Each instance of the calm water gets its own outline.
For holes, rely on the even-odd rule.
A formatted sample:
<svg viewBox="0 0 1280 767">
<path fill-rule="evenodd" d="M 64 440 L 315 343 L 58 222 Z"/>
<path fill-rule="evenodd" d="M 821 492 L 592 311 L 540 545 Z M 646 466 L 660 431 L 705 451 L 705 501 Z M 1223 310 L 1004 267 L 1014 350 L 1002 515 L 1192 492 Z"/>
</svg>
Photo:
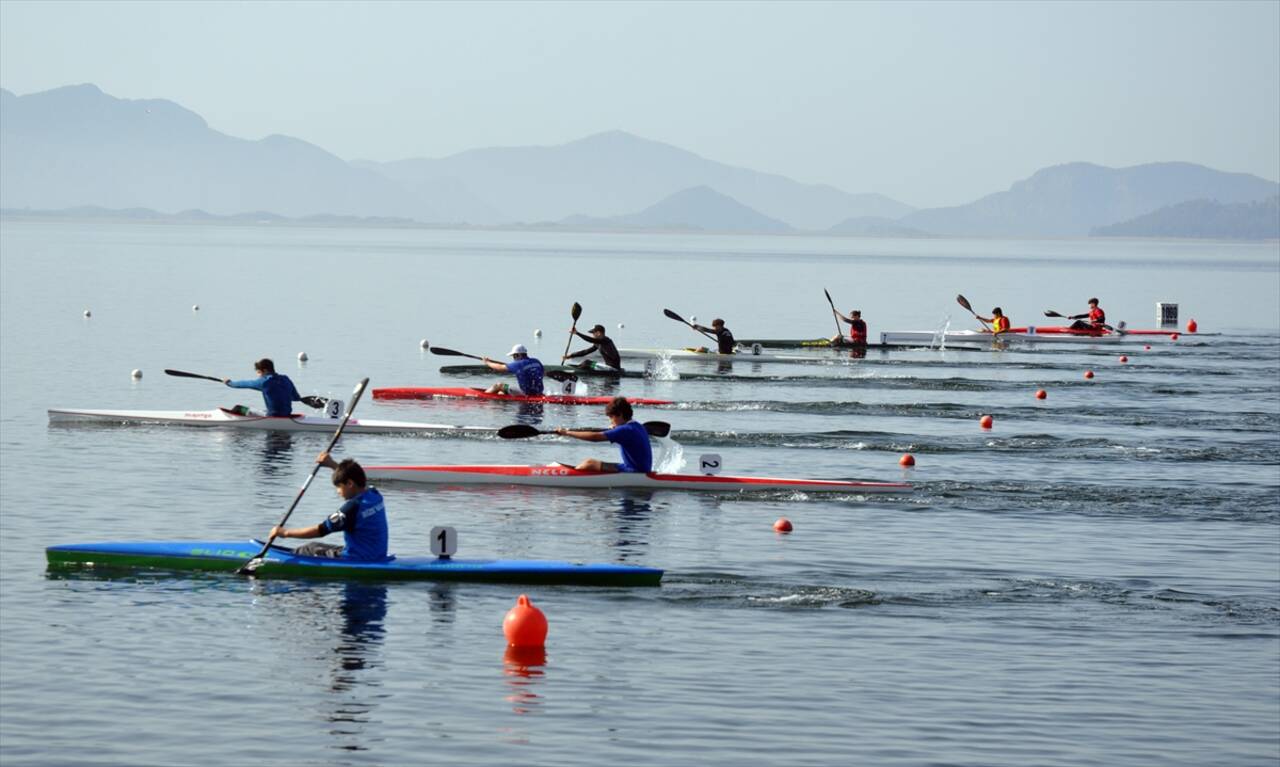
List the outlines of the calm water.
<svg viewBox="0 0 1280 767">
<path fill-rule="evenodd" d="M 0 762 L 6 765 L 392 765 L 446 761 L 481 764 L 1274 765 L 1280 756 L 1280 246 L 1215 243 L 829 239 L 5 223 L 0 226 L 0 598 Z M 575 299 L 624 346 L 685 346 L 698 338 L 660 313 L 664 306 L 705 321 L 722 315 L 738 336 L 812 336 L 832 333 L 824 286 L 843 309 L 862 308 L 873 330 L 972 326 L 953 298 L 963 292 L 982 310 L 1001 304 L 1017 324 L 1041 322 L 1044 308 L 1073 314 L 1097 294 L 1112 319 L 1150 327 L 1156 301 L 1175 301 L 1214 336 L 1130 351 L 1123 366 L 1114 347 L 1040 352 L 898 352 L 820 365 L 680 365 L 681 380 L 625 380 L 620 391 L 680 400 L 681 407 L 640 412 L 673 423 L 686 457 L 718 451 L 733 472 L 828 478 L 900 479 L 899 453 L 916 453 L 915 494 L 891 498 L 650 494 L 385 488 L 396 552 L 426 553 L 431 526 L 455 525 L 462 555 L 633 562 L 667 568 L 661 589 L 623 590 L 432 584 L 350 585 L 211 577 L 99 577 L 46 572 L 45 545 L 107 539 L 260 537 L 287 507 L 327 436 L 212 433 L 183 429 L 49 426 L 46 407 L 189 409 L 257 402 L 257 394 L 162 375 L 164 367 L 248 378 L 254 358 L 272 355 L 305 393 L 345 396 L 362 375 L 375 385 L 477 384 L 488 379 L 443 378 L 419 340 L 493 356 L 522 341 L 546 360 L 561 354 Z M 368 463 L 571 462 L 609 450 L 584 443 L 363 436 L 349 436 L 339 450 Z M 603 425 L 599 409 L 549 407 L 537 414 L 476 403 L 386 405 L 364 400 L 357 415 L 460 424 Z M 552 628 L 544 657 L 506 657 L 500 620 L 522 592 L 546 611 Z M 292 524 L 313 524 L 338 503 L 323 480 L 305 498 Z M 770 528 L 784 514 L 797 526 L 789 537 Z M 982 413 L 996 416 L 991 433 L 976 426 Z"/>
</svg>

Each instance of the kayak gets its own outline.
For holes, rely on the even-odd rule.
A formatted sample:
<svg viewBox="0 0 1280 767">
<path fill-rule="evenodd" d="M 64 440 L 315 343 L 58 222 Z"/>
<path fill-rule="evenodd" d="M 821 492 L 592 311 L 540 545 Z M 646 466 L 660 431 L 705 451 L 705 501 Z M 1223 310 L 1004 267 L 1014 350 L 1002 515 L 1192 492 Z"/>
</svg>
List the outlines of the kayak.
<svg viewBox="0 0 1280 767">
<path fill-rule="evenodd" d="M 838 356 L 826 355 L 781 355 L 762 353 L 756 353 L 754 349 L 746 349 L 734 354 L 723 354 L 709 351 L 703 352 L 693 348 L 675 349 L 631 349 L 619 349 L 620 356 L 625 359 L 658 360 L 662 359 L 712 361 L 740 361 L 754 363 L 806 363 L 825 362 L 847 358 L 847 354 Z"/>
<path fill-rule="evenodd" d="M 605 367 L 594 367 L 580 368 L 572 366 L 558 366 L 544 366 L 545 373 L 552 373 L 561 372 L 574 375 L 580 378 L 605 378 L 609 379 L 630 378 L 646 378 L 646 372 L 639 370 L 621 370 Z M 480 375 L 491 377 L 495 374 L 493 370 L 484 365 L 474 365 L 463 364 L 442 366 L 438 369 L 442 374 L 451 375 Z"/>
<path fill-rule="evenodd" d="M 1012 342 L 1027 344 L 1075 344 L 1079 345 L 1127 343 L 1146 343 L 1155 338 L 1170 338 L 1180 334 L 1176 331 L 1141 330 L 1120 332 L 1081 330 L 1075 330 L 1068 327 L 1033 327 L 1016 327 L 997 336 L 985 331 L 968 330 L 950 331 L 943 333 L 932 331 L 887 331 L 881 333 L 881 343 L 887 346 L 931 346 L 955 344 L 983 344 L 990 345 L 993 341 Z"/>
<path fill-rule="evenodd" d="M 581 471 L 562 464 L 544 465 L 365 466 L 365 473 L 370 480 L 411 482 L 452 485 L 513 485 L 564 488 L 636 488 L 690 491 L 765 491 L 788 490 L 808 492 L 873 493 L 908 493 L 913 489 L 906 483 L 797 479 L 714 475 L 600 472 Z"/>
<path fill-rule="evenodd" d="M 207 411 L 99 410 L 48 409 L 50 423 L 105 424 L 150 424 L 297 432 L 334 432 L 342 419 L 298 414 L 289 416 L 271 417 L 251 411 L 247 416 L 225 408 Z M 493 434 L 496 430 L 484 427 L 357 419 L 353 418 L 348 421 L 345 432 L 357 433 L 442 435 L 447 434 Z"/>
<path fill-rule="evenodd" d="M 392 557 L 378 562 L 359 562 L 331 558 L 298 556 L 289 548 L 272 546 L 262 564 L 253 574 L 258 577 L 312 577 L 338 579 L 455 581 L 594 586 L 658 586 L 663 570 L 637 566 L 609 564 L 586 564 L 547 560 L 464 559 L 442 557 Z M 181 571 L 235 571 L 261 552 L 263 541 L 234 541 L 105 542 L 52 546 L 45 549 L 49 568 L 91 567 Z"/>
<path fill-rule="evenodd" d="M 481 400 L 572 405 L 604 405 L 612 401 L 613 396 L 583 396 L 550 394 L 536 395 L 487 393 L 483 388 L 469 387 L 393 387 L 373 389 L 374 399 L 391 400 L 449 398 L 477 399 Z M 636 397 L 626 397 L 632 405 L 672 405 L 673 401 Z"/>
</svg>

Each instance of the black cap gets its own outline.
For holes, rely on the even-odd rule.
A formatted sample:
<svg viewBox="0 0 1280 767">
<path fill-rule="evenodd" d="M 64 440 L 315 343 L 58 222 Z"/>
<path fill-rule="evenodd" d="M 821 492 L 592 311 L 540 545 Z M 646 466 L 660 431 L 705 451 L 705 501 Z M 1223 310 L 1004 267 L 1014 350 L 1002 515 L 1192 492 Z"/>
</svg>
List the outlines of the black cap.
<svg viewBox="0 0 1280 767">
<path fill-rule="evenodd" d="M 596 332 L 605 333 L 605 326 L 597 324 L 591 328 L 591 332 Z"/>
</svg>

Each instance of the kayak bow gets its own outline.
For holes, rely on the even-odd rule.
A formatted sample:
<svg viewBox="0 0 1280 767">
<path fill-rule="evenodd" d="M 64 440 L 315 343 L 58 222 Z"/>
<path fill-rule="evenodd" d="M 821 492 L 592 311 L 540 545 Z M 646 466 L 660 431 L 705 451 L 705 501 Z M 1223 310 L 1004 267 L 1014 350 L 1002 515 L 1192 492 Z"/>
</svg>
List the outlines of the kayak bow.
<svg viewBox="0 0 1280 767">
<path fill-rule="evenodd" d="M 332 432 L 341 419 L 299 414 L 288 416 L 272 417 L 252 412 L 244 416 L 225 408 L 207 411 L 98 410 L 68 409 L 48 409 L 50 423 L 67 424 L 133 425 L 141 424 L 172 425 L 208 428 L 232 428 L 269 431 L 304 432 Z M 352 419 L 345 428 L 345 432 L 386 434 L 459 435 L 476 435 L 497 433 L 493 428 L 394 421 Z"/>
</svg>

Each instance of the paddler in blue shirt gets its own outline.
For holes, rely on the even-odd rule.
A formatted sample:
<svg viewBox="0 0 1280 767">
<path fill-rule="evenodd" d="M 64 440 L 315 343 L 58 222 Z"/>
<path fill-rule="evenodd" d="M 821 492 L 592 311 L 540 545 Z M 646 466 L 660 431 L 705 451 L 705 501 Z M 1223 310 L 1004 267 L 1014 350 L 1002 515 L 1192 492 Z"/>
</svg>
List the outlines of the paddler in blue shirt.
<svg viewBox="0 0 1280 767">
<path fill-rule="evenodd" d="M 649 435 L 643 424 L 632 420 L 633 412 L 630 403 L 623 397 L 616 397 L 607 404 L 605 411 L 613 427 L 602 432 L 574 430 L 558 428 L 555 433 L 586 441 L 607 441 L 619 445 L 622 460 L 617 464 L 593 458 L 586 459 L 576 466 L 577 470 L 609 473 L 624 472 L 647 473 L 652 471 L 653 461 Z"/>
<path fill-rule="evenodd" d="M 287 528 L 275 526 L 269 535 L 276 538 L 318 538 L 342 530 L 345 546 L 315 542 L 302 545 L 293 550 L 297 555 L 367 561 L 381 561 L 387 558 L 389 533 L 383 498 L 375 488 L 368 486 L 365 472 L 356 461 L 348 458 L 337 464 L 326 451 L 317 456 L 317 464 L 333 469 L 332 481 L 337 493 L 345 502 L 339 509 L 319 524 L 304 528 Z"/>
<path fill-rule="evenodd" d="M 481 359 L 491 369 L 498 372 L 508 372 L 515 375 L 521 393 L 532 396 L 542 395 L 544 391 L 543 375 L 545 369 L 540 361 L 529 356 L 527 348 L 522 344 L 515 344 L 508 355 L 514 359 L 509 363 L 498 362 L 487 357 Z M 492 385 L 486 392 L 492 394 L 510 394 L 510 386 L 504 382 L 499 382 Z"/>
<path fill-rule="evenodd" d="M 235 381 L 228 379 L 222 379 L 224 384 L 233 388 L 255 389 L 262 392 L 266 408 L 266 416 L 287 417 L 292 414 L 292 401 L 303 401 L 292 381 L 288 376 L 276 373 L 273 361 L 268 358 L 263 358 L 254 363 L 254 368 L 259 378 Z"/>
</svg>

